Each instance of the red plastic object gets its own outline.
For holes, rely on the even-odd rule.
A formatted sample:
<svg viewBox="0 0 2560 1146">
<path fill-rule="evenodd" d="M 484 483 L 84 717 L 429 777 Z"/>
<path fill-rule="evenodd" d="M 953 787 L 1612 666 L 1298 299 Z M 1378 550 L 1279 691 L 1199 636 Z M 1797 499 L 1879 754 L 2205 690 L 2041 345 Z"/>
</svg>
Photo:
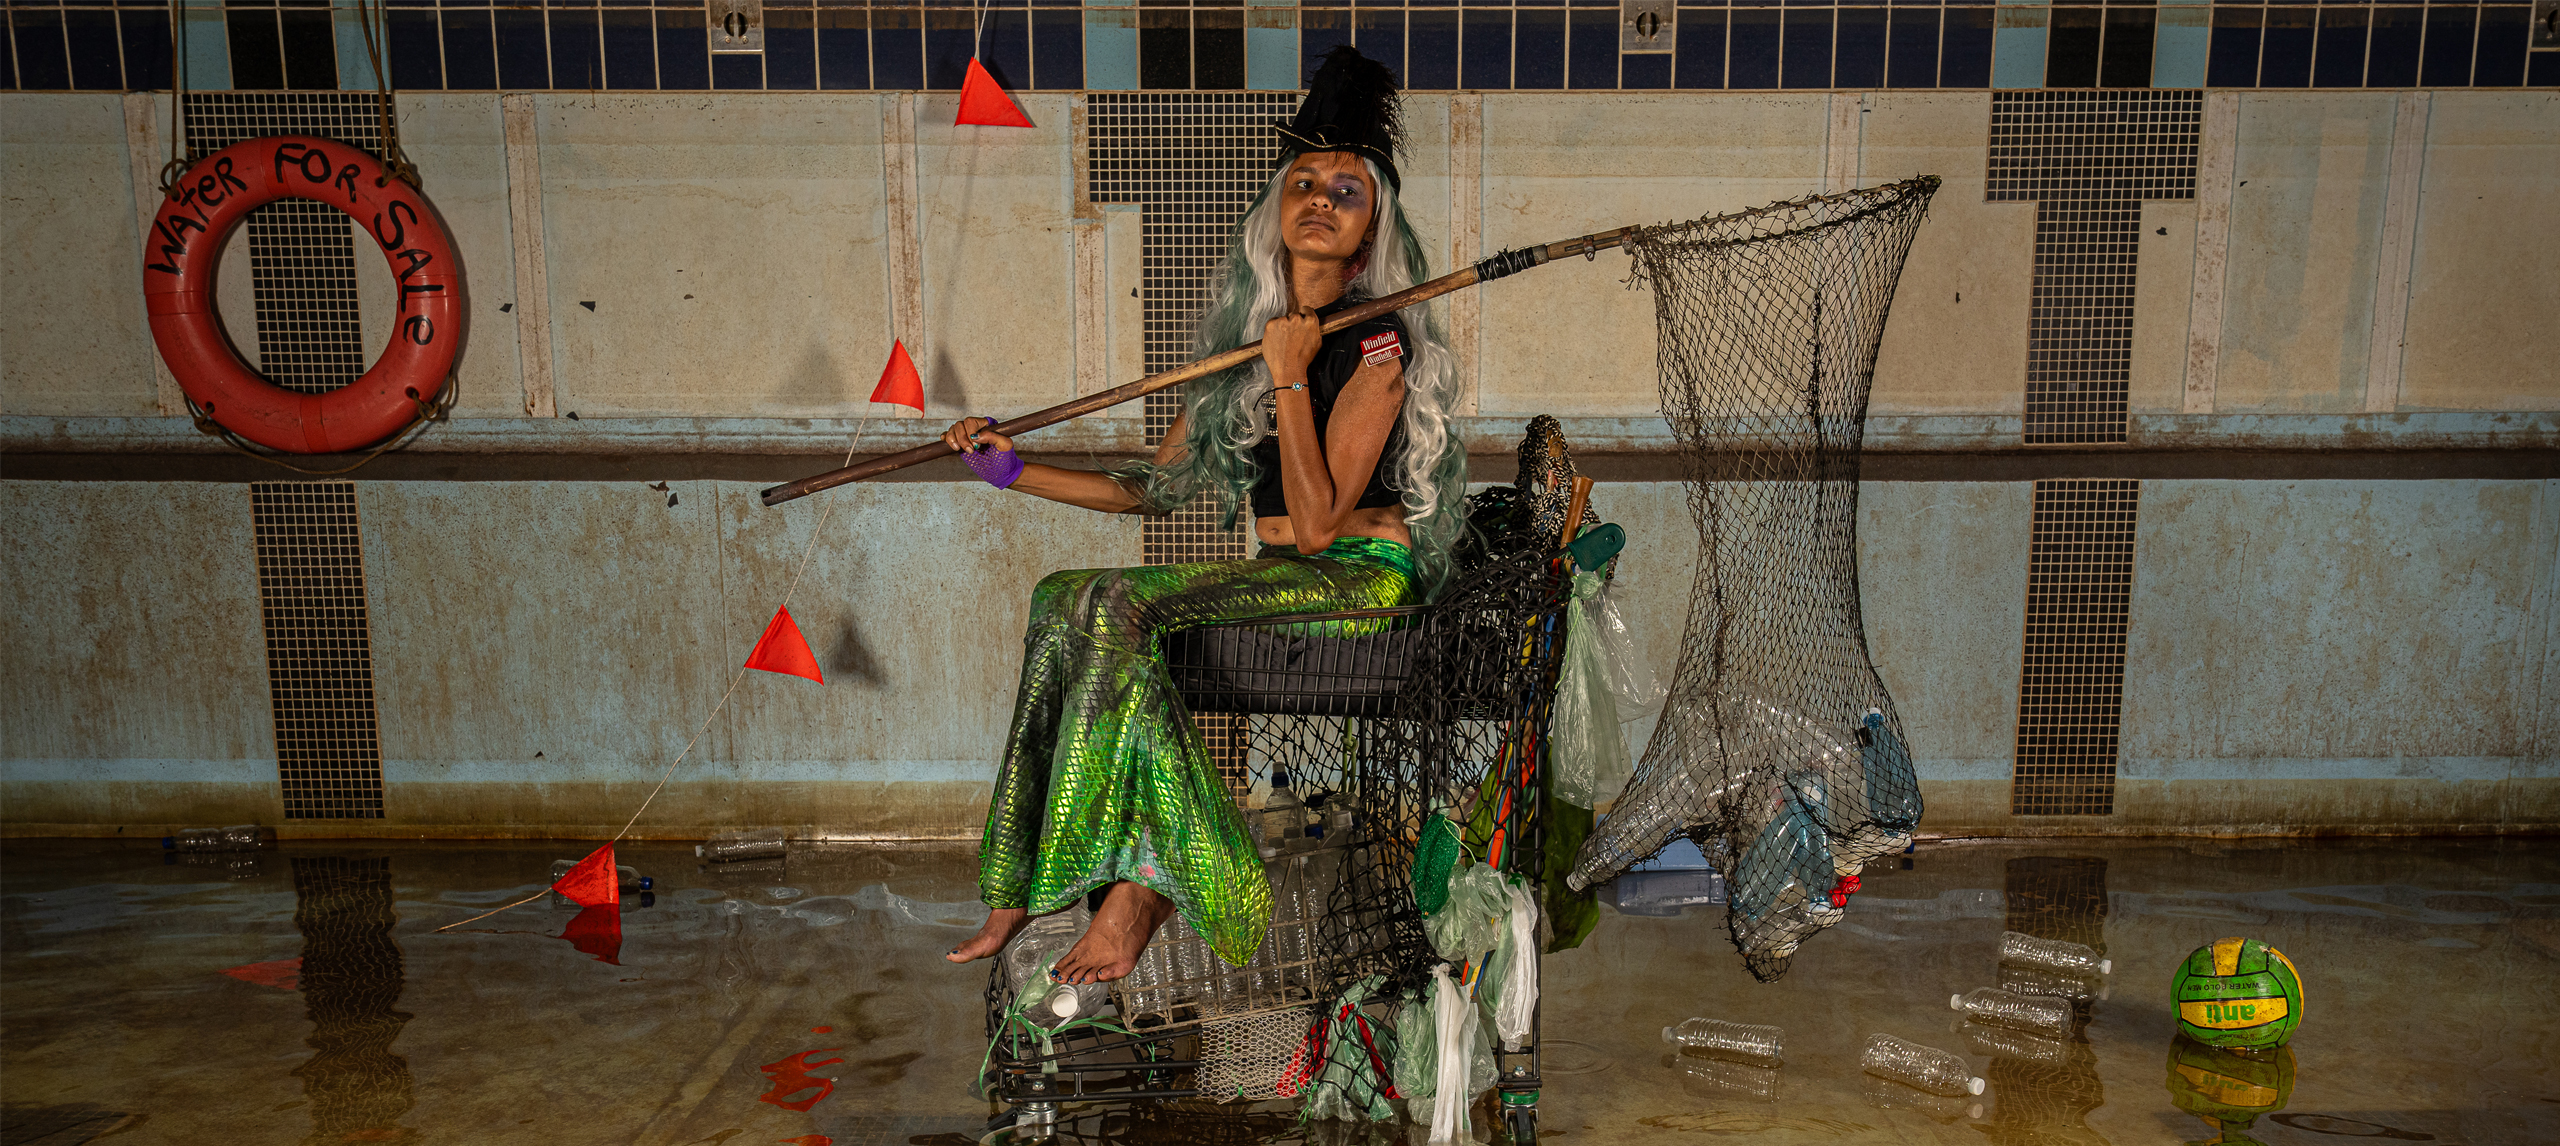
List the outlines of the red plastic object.
<svg viewBox="0 0 2560 1146">
<path fill-rule="evenodd" d="M 745 663 L 747 668 L 803 677 L 824 684 L 815 656 L 785 607 L 779 608 Z"/>
<path fill-rule="evenodd" d="M 955 125 L 1007 126 L 1028 128 L 1034 126 L 1002 86 L 984 68 L 974 56 L 967 67 Z"/>
<path fill-rule="evenodd" d="M 551 886 L 554 891 L 586 907 L 619 903 L 619 885 L 612 843 L 608 842 L 575 865 Z"/>
<path fill-rule="evenodd" d="M 872 403 L 895 404 L 907 406 L 921 413 L 925 404 L 920 377 L 901 341 L 893 341 L 892 353 L 870 399 Z"/>
<path fill-rule="evenodd" d="M 1829 900 L 1834 908 L 1845 908 L 1850 896 L 1861 889 L 1861 879 L 1855 875 L 1846 875 L 1839 878 L 1829 893 Z"/>
<path fill-rule="evenodd" d="M 307 136 L 273 136 L 242 141 L 197 162 L 161 204 L 144 242 L 144 283 L 149 325 L 160 353 L 187 395 L 214 421 L 244 439 L 278 451 L 309 454 L 349 452 L 375 444 L 406 428 L 448 383 L 465 330 L 462 271 L 440 217 L 414 187 L 389 177 L 376 158 L 355 147 Z M 227 237 L 251 210 L 288 197 L 322 202 L 355 219 L 388 258 L 399 296 L 389 347 L 360 379 L 338 390 L 310 395 L 286 390 L 265 380 L 242 360 L 223 331 L 215 306 L 217 267 Z"/>
</svg>

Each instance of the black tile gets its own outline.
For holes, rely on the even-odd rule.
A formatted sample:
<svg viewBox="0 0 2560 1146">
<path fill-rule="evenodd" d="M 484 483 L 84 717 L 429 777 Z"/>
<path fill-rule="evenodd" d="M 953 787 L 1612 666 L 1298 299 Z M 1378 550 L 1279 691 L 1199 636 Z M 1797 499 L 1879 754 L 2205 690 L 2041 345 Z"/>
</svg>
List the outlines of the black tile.
<svg viewBox="0 0 2560 1146">
<path fill-rule="evenodd" d="M 864 90 L 870 87 L 870 45 L 867 10 L 857 8 L 820 8 L 815 11 L 815 26 L 818 84 L 822 90 Z"/>
<path fill-rule="evenodd" d="M 1193 15 L 1193 83 L 1198 90 L 1239 90 L 1245 87 L 1246 77 L 1243 12 L 1237 9 L 1195 11 Z"/>
<path fill-rule="evenodd" d="M 881 90 L 915 90 L 924 87 L 923 16 L 920 9 L 875 8 L 870 11 L 870 34 L 872 54 L 872 87 Z"/>
<path fill-rule="evenodd" d="M 657 86 L 655 59 L 657 44 L 652 14 L 647 9 L 607 9 L 601 14 L 600 33 L 603 55 L 605 86 L 617 90 L 654 90 Z"/>
<path fill-rule="evenodd" d="M 1447 90 L 1458 88 L 1459 11 L 1451 8 L 1418 8 L 1409 15 L 1407 66 L 1402 78 L 1406 90 Z"/>
<path fill-rule="evenodd" d="M 1028 9 L 1017 8 L 991 9 L 984 12 L 984 30 L 978 44 L 978 57 L 981 64 L 1008 92 L 1030 90 L 1032 83 Z"/>
<path fill-rule="evenodd" d="M 60 9 L 22 9 L 10 12 L 18 68 L 24 77 L 22 90 L 37 91 L 70 90 L 74 84 L 65 45 L 63 15 Z"/>
<path fill-rule="evenodd" d="M 2408 87 L 2416 84 L 2424 24 L 2424 9 L 2412 7 L 2382 7 L 2373 10 L 2371 39 L 2365 83 L 2374 87 Z"/>
<path fill-rule="evenodd" d="M 2119 7 L 2107 9 L 2098 85 L 2109 88 L 2147 88 L 2151 86 L 2157 15 L 2156 9 L 2148 7 Z"/>
<path fill-rule="evenodd" d="M 656 12 L 658 36 L 658 85 L 660 90 L 706 90 L 711 86 L 706 13 L 701 10 L 662 10 Z"/>
<path fill-rule="evenodd" d="M 2480 22 L 2472 84 L 2481 87 L 2520 85 L 2524 79 L 2530 29 L 2530 9 L 2520 5 L 2484 5 L 2480 10 Z"/>
<path fill-rule="evenodd" d="M 2560 52 L 2546 50 L 2529 53 L 2527 85 L 2534 87 L 2560 87 Z"/>
<path fill-rule="evenodd" d="M 550 87 L 548 46 L 542 13 L 537 10 L 497 9 L 493 11 L 500 86 L 510 90 L 543 89 Z"/>
<path fill-rule="evenodd" d="M 2321 11 L 2312 85 L 2327 88 L 2351 88 L 2364 86 L 2364 69 L 2369 26 L 2368 11 L 2362 7 L 2327 7 Z"/>
<path fill-rule="evenodd" d="M 965 82 L 967 65 L 974 53 L 975 15 L 969 9 L 928 8 L 924 12 L 925 73 L 927 86 L 935 90 L 958 90 Z"/>
<path fill-rule="evenodd" d="M 2222 7 L 2213 10 L 2206 85 L 2213 87 L 2256 87 L 2264 13 L 2253 9 Z"/>
<path fill-rule="evenodd" d="M 1516 13 L 1513 82 L 1514 89 L 1560 89 L 1564 82 L 1564 56 L 1566 41 L 1566 13 L 1559 9 L 1538 9 L 1522 8 Z"/>
<path fill-rule="evenodd" d="M 2262 88 L 2308 87 L 2316 33 L 2316 8 L 2272 8 L 2268 10 L 2259 84 Z"/>
<path fill-rule="evenodd" d="M 765 81 L 767 90 L 813 90 L 818 86 L 813 11 L 767 7 L 765 11 Z M 991 26 L 996 14 L 989 13 Z"/>
<path fill-rule="evenodd" d="M 1191 86 L 1191 32 L 1189 11 L 1180 9 L 1152 9 L 1139 12 L 1139 85 L 1145 90 L 1188 90 Z"/>
<path fill-rule="evenodd" d="M 284 8 L 278 14 L 287 85 L 294 90 L 336 90 L 339 86 L 335 33 L 331 12 L 326 9 Z"/>
<path fill-rule="evenodd" d="M 446 90 L 487 91 L 499 88 L 495 62 L 491 13 L 484 9 L 447 9 L 440 13 L 443 66 Z"/>
<path fill-rule="evenodd" d="M 1352 31 L 1349 11 L 1302 8 L 1299 13 L 1301 44 L 1300 66 L 1303 73 L 1311 74 L 1322 56 L 1336 47 L 1350 44 Z"/>
<path fill-rule="evenodd" d="M 715 90 L 741 90 L 750 91 L 763 89 L 763 56 L 759 54 L 733 53 L 710 53 L 711 87 Z"/>
<path fill-rule="evenodd" d="M 224 14 L 227 31 L 233 90 L 282 91 L 286 86 L 283 56 L 274 9 L 227 9 Z"/>
<path fill-rule="evenodd" d="M 1781 79 L 1783 87 L 1801 89 L 1830 87 L 1833 38 L 1833 11 L 1826 9 L 1789 9 L 1784 12 L 1783 61 Z"/>
<path fill-rule="evenodd" d="M 1889 63 L 1885 83 L 1891 88 L 1931 88 L 1937 86 L 1938 57 L 1941 9 L 1929 7 L 1907 7 L 1892 10 L 1889 37 Z"/>
<path fill-rule="evenodd" d="M 596 9 L 560 7 L 550 11 L 549 43 L 553 86 L 560 89 L 591 90 L 605 87 L 605 77 Z"/>
<path fill-rule="evenodd" d="M 1677 57 L 1674 75 L 1676 86 L 1686 89 L 1719 89 L 1723 87 L 1728 13 L 1722 9 L 1685 8 L 1678 10 Z"/>
<path fill-rule="evenodd" d="M 1874 88 L 1884 86 L 1887 44 L 1886 10 L 1879 7 L 1845 7 L 1839 10 L 1834 71 L 1834 86 L 1845 88 Z"/>
<path fill-rule="evenodd" d="M 1621 62 L 1621 82 L 1623 87 L 1630 90 L 1666 89 L 1671 87 L 1673 57 L 1669 52 L 1627 53 Z"/>
<path fill-rule="evenodd" d="M 441 36 L 435 12 L 428 10 L 391 9 L 386 11 L 385 54 L 393 88 L 405 90 L 439 90 L 445 86 L 441 58 Z"/>
<path fill-rule="evenodd" d="M 1727 86 L 1736 89 L 1767 89 L 1779 86 L 1780 12 L 1775 10 L 1737 8 L 1731 14 Z"/>
<path fill-rule="evenodd" d="M 1569 87 L 1581 89 L 1615 89 L 1618 85 L 1619 41 L 1616 9 L 1586 9 L 1570 10 L 1567 79 Z"/>
<path fill-rule="evenodd" d="M 1031 14 L 1031 51 L 1034 86 L 1041 89 L 1070 90 L 1083 88 L 1083 18 L 1080 10 L 1036 11 Z"/>
<path fill-rule="evenodd" d="M 2477 9 L 2453 7 L 2431 7 L 2427 10 L 2420 84 L 2430 87 L 2465 87 L 2470 83 L 2477 18 Z"/>
<path fill-rule="evenodd" d="M 2049 88 L 2087 88 L 2097 86 L 2104 10 L 2090 7 L 2053 8 L 2049 27 L 2045 85 Z"/>
<path fill-rule="evenodd" d="M 1506 89 L 1511 87 L 1512 11 L 1506 8 L 1496 9 L 1468 9 L 1463 12 L 1464 34 L 1461 46 L 1460 86 L 1470 89 Z"/>
<path fill-rule="evenodd" d="M 1386 65 L 1400 77 L 1404 74 L 1405 36 L 1405 13 L 1401 8 L 1384 6 L 1369 7 L 1365 6 L 1353 9 L 1354 45 L 1366 56 Z"/>
<path fill-rule="evenodd" d="M 128 9 L 117 14 L 128 85 L 137 90 L 168 91 L 172 86 L 171 51 L 167 9 Z"/>
<path fill-rule="evenodd" d="M 1994 8 L 1984 7 L 1950 7 L 1945 14 L 1940 63 L 1939 86 L 1943 88 L 1987 88 L 1990 83 L 1993 38 Z"/>
</svg>

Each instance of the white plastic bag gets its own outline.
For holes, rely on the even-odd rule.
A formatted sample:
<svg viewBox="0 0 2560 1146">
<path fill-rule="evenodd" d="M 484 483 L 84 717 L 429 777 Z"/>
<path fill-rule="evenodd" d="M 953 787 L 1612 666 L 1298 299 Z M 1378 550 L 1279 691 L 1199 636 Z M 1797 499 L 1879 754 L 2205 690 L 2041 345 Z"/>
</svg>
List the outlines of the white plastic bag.
<svg viewBox="0 0 2560 1146">
<path fill-rule="evenodd" d="M 1618 710 L 1601 641 L 1607 621 L 1590 611 L 1587 602 L 1579 602 L 1566 610 L 1567 636 L 1563 665 L 1550 722 L 1554 795 L 1563 802 L 1587 809 L 1622 788 L 1632 769 L 1620 727 L 1624 717 Z M 1596 573 L 1577 576 L 1576 592 L 1599 600 L 1605 596 Z"/>
<path fill-rule="evenodd" d="M 1582 598 L 1580 610 L 1590 622 L 1592 639 L 1620 722 L 1632 722 L 1657 712 L 1667 691 L 1644 658 L 1617 604 L 1616 582 L 1604 582 L 1588 593 L 1583 591 L 1583 578 L 1597 579 L 1596 573 L 1577 578 L 1577 596 Z"/>
<path fill-rule="evenodd" d="M 1513 885 L 1508 888 L 1511 906 L 1501 950 L 1501 966 L 1494 1011 L 1494 1030 L 1504 1047 L 1524 1046 L 1535 1016 L 1539 990 L 1539 945 L 1536 937 L 1539 914 L 1537 900 L 1524 885 Z"/>
</svg>

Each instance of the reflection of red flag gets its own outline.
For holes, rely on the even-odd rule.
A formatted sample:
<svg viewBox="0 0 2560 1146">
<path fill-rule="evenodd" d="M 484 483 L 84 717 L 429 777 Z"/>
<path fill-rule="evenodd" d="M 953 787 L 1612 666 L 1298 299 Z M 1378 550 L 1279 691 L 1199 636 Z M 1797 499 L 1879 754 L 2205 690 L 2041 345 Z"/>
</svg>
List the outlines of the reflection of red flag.
<svg viewBox="0 0 2560 1146">
<path fill-rule="evenodd" d="M 1020 127 L 1028 128 L 1034 126 L 1002 87 L 974 57 L 968 66 L 960 99 L 955 125 L 974 125 Z"/>
<path fill-rule="evenodd" d="M 222 970 L 222 974 L 247 982 L 287 991 L 298 990 L 302 958 L 294 958 L 251 964 Z"/>
<path fill-rule="evenodd" d="M 622 930 L 618 903 L 598 903 L 586 907 L 570 921 L 559 938 L 569 941 L 575 949 L 600 961 L 619 966 L 618 955 L 622 940 Z"/>
<path fill-rule="evenodd" d="M 609 842 L 572 867 L 552 885 L 552 890 L 584 906 L 592 907 L 599 904 L 619 905 L 619 887 L 613 845 Z"/>
<path fill-rule="evenodd" d="M 801 1052 L 760 1068 L 772 1082 L 772 1088 L 758 1100 L 791 1110 L 805 1112 L 833 1092 L 834 1080 L 811 1075 L 809 1070 L 841 1063 L 840 1057 L 818 1060 L 815 1056 L 839 1052 L 842 1048 L 821 1048 Z M 795 1099 L 792 1095 L 807 1095 Z"/>
<path fill-rule="evenodd" d="M 869 401 L 876 403 L 905 405 L 922 413 L 924 400 L 920 378 L 901 341 L 893 341 L 893 351 Z"/>
<path fill-rule="evenodd" d="M 818 663 L 785 606 L 779 610 L 760 638 L 745 665 L 749 668 L 802 677 L 824 684 Z"/>
</svg>

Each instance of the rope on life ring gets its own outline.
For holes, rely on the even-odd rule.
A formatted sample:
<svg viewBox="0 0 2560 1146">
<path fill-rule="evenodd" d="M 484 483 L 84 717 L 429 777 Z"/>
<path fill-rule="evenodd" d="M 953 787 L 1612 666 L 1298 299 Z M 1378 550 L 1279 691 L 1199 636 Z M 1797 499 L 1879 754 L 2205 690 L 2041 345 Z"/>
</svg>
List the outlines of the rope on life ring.
<svg viewBox="0 0 2560 1146">
<path fill-rule="evenodd" d="M 346 453 L 385 441 L 437 415 L 458 355 L 464 324 L 461 266 L 439 217 L 413 186 L 392 177 L 378 160 L 358 147 L 307 136 L 273 136 L 236 143 L 194 163 L 168 194 L 144 239 L 145 294 L 154 342 L 194 408 L 226 432 L 271 450 L 299 454 Z M 399 296 L 389 347 L 361 378 L 337 390 L 316 394 L 292 392 L 268 382 L 242 361 L 222 329 L 215 307 L 216 274 L 221 251 L 232 230 L 252 210 L 287 197 L 320 201 L 350 216 L 377 242 L 388 260 Z"/>
</svg>

